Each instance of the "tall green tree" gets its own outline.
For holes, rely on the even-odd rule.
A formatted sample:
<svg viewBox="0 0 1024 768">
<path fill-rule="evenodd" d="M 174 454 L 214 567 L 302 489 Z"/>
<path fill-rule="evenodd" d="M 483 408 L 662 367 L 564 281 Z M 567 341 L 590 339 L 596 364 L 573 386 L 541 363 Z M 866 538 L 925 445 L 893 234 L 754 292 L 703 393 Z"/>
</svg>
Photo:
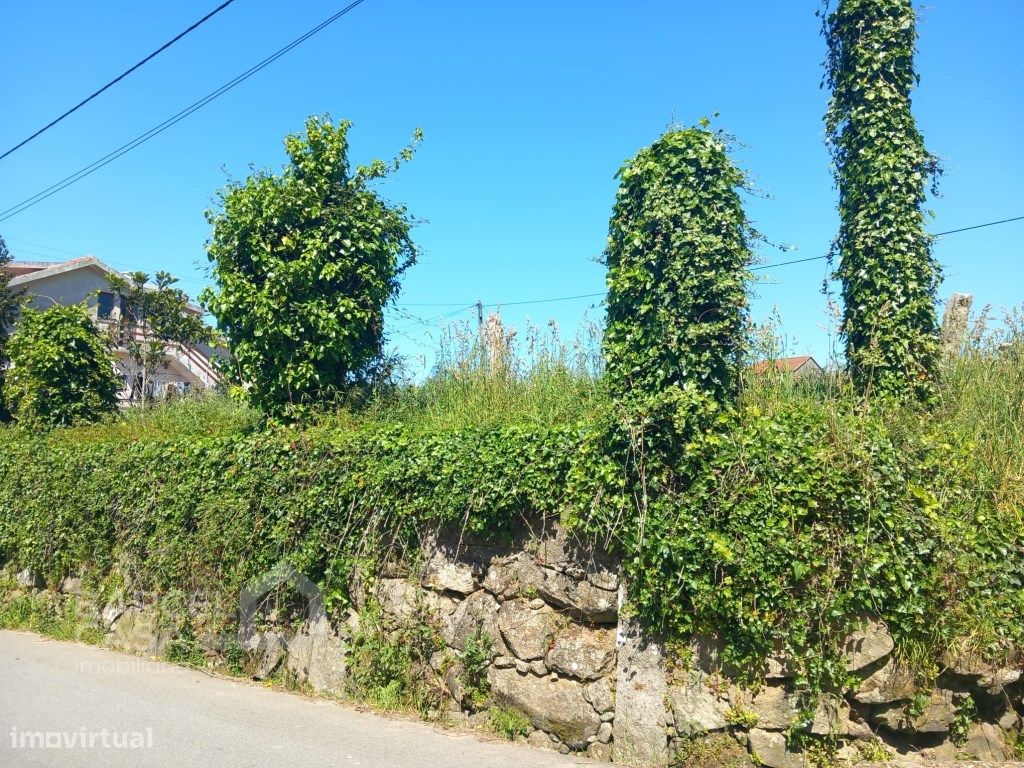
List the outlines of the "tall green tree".
<svg viewBox="0 0 1024 768">
<path fill-rule="evenodd" d="M 9 362 L 7 355 L 7 344 L 10 331 L 18 314 L 21 298 L 24 291 L 12 291 L 9 284 L 11 279 L 8 270 L 12 258 L 4 240 L 0 236 L 0 421 L 6 421 L 9 417 L 2 395 L 7 367 Z"/>
<path fill-rule="evenodd" d="M 4 398 L 17 421 L 31 427 L 67 426 L 96 419 L 116 408 L 116 393 L 120 386 L 108 340 L 100 334 L 83 305 L 55 305 L 45 310 L 24 308 L 9 345 L 11 365 L 4 391 Z"/>
<path fill-rule="evenodd" d="M 158 271 L 151 284 L 146 272 L 133 272 L 126 275 L 112 275 L 107 278 L 111 288 L 119 297 L 121 310 L 115 330 L 117 345 L 124 349 L 133 364 L 129 384 L 130 401 L 144 403 L 151 399 L 150 384 L 157 371 L 168 365 L 171 356 L 176 350 L 187 351 L 212 340 L 213 330 L 202 321 L 202 317 L 189 307 L 188 295 L 174 285 L 178 280 L 165 271 Z"/>
<path fill-rule="evenodd" d="M 259 171 L 242 183 L 233 183 L 220 193 L 220 210 L 206 212 L 214 231 L 207 247 L 216 289 L 204 291 L 201 298 L 228 339 L 233 357 L 231 374 L 254 404 L 273 415 L 332 396 L 379 374 L 384 361 L 383 311 L 387 303 L 398 294 L 400 275 L 415 261 L 416 249 L 409 235 L 411 222 L 405 207 L 389 204 L 371 186 L 410 159 L 420 135 L 389 164 L 379 160 L 352 170 L 348 158 L 348 120 L 334 125 L 329 119 L 312 117 L 307 120 L 304 133 L 287 136 L 284 144 L 291 163 L 279 175 Z"/>
<path fill-rule="evenodd" d="M 839 0 L 834 10 L 823 12 L 823 33 L 828 43 L 826 82 L 832 93 L 825 119 L 839 193 L 840 229 L 832 251 L 840 257 L 836 275 L 841 282 L 844 311 L 842 329 L 846 342 L 846 356 L 854 382 L 862 392 L 905 399 L 930 397 L 939 354 L 935 298 L 941 276 L 924 224 L 927 179 L 938 179 L 938 161 L 927 151 L 911 111 L 911 91 L 918 81 L 914 66 L 916 19 L 911 0 Z"/>
<path fill-rule="evenodd" d="M 722 137 L 708 129 L 707 120 L 694 127 L 669 131 L 649 147 L 643 149 L 619 171 L 620 184 L 610 224 L 607 249 L 608 321 L 603 344 L 608 384 L 614 397 L 626 406 L 663 417 L 690 422 L 688 428 L 705 428 L 716 413 L 733 401 L 738 391 L 747 300 L 746 285 L 753 233 L 744 214 L 738 190 L 745 183 L 744 174 L 731 163 Z"/>
</svg>

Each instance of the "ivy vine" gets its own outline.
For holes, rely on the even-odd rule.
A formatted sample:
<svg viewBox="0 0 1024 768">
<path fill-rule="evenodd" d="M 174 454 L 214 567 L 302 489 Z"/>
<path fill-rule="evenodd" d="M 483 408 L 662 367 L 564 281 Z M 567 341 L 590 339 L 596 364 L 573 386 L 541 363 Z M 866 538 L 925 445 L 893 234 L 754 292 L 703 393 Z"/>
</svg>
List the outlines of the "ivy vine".
<svg viewBox="0 0 1024 768">
<path fill-rule="evenodd" d="M 919 82 L 914 66 L 916 19 L 911 0 L 840 0 L 833 11 L 827 7 L 820 13 L 828 47 L 825 82 L 832 92 L 825 118 L 828 142 L 834 161 L 839 197 L 840 229 L 831 251 L 840 258 L 836 276 L 841 281 L 844 312 L 842 325 L 850 373 L 861 392 L 893 397 L 927 399 L 933 395 L 938 352 L 935 300 L 941 274 L 924 227 L 926 182 L 931 177 L 933 190 L 940 171 L 936 158 L 927 152 L 911 111 L 911 89 Z"/>
</svg>

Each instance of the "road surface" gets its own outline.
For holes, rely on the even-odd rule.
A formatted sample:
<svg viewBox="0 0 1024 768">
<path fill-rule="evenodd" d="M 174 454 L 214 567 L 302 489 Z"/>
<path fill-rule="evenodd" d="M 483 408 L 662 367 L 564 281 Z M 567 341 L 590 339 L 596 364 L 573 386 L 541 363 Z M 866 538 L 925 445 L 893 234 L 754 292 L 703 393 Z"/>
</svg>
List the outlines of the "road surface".
<svg viewBox="0 0 1024 768">
<path fill-rule="evenodd" d="M 267 766 L 394 768 L 560 768 L 573 765 L 596 765 L 589 761 L 500 741 L 485 741 L 471 736 L 445 732 L 427 724 L 390 719 L 326 701 L 319 701 L 242 682 L 210 677 L 200 672 L 78 644 L 58 642 L 19 632 L 0 631 L 0 767 L 124 766 L 207 768 Z"/>
</svg>

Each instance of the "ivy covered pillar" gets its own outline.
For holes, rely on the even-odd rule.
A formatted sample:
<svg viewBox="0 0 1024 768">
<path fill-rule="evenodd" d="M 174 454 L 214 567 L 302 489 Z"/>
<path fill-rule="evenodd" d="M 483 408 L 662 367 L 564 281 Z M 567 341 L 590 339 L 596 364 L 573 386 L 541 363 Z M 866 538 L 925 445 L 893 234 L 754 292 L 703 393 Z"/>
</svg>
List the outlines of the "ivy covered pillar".
<svg viewBox="0 0 1024 768">
<path fill-rule="evenodd" d="M 842 324 L 848 366 L 855 384 L 862 393 L 902 399 L 932 397 L 939 350 L 935 301 L 941 270 L 931 254 L 931 241 L 924 229 L 926 179 L 936 179 L 939 171 L 936 159 L 927 152 L 912 115 L 910 94 L 918 79 L 914 66 L 916 19 L 911 0 L 840 0 L 832 12 L 825 14 L 823 31 L 828 43 L 827 83 L 832 93 L 825 120 L 839 194 L 840 228 L 833 249 L 840 259 L 836 275 L 841 282 L 844 311 Z"/>
</svg>

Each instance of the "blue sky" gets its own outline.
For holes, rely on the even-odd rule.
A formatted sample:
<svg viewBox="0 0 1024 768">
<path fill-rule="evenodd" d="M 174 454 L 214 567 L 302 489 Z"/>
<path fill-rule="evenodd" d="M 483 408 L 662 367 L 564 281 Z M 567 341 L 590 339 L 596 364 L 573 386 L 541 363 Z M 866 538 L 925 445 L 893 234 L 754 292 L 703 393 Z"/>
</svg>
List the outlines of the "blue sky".
<svg viewBox="0 0 1024 768">
<path fill-rule="evenodd" d="M 251 164 L 279 169 L 284 161 L 282 138 L 314 113 L 352 119 L 352 161 L 392 157 L 418 126 L 426 133 L 420 152 L 381 191 L 425 222 L 414 231 L 424 256 L 405 278 L 399 309 L 388 322 L 393 342 L 414 370 L 432 361 L 439 321 L 420 324 L 480 299 L 488 305 L 601 292 L 605 271 L 595 260 L 603 248 L 619 165 L 673 122 L 689 123 L 717 111 L 716 123 L 744 143 L 734 157 L 766 194 L 746 197 L 747 213 L 770 241 L 797 246 L 796 252 L 762 251 L 765 263 L 825 254 L 838 222 L 821 118 L 828 95 L 819 88 L 824 47 L 813 0 L 770 2 L 421 2 L 366 0 L 363 5 L 240 86 L 140 148 L 0 226 L 17 258 L 36 259 L 90 253 L 121 268 L 169 269 L 193 296 L 205 281 L 205 209 L 228 173 L 242 178 Z M 1024 176 L 1024 61 L 1019 54 L 1024 5 L 1016 0 L 937 1 L 922 11 L 914 110 L 929 147 L 947 168 L 930 228 L 935 232 L 1024 214 L 1019 182 Z M 6 209 L 119 146 L 209 92 L 344 6 L 344 2 L 238 0 L 212 20 L 43 136 L 0 162 L 0 210 Z M 213 8 L 216 0 L 139 3 L 113 0 L 102 3 L 8 3 L 3 12 L 6 66 L 0 72 L 0 142 L 5 150 Z M 947 275 L 940 294 L 973 291 L 979 304 L 1018 305 L 1024 300 L 1023 222 L 945 237 L 935 249 Z M 778 309 L 790 353 L 829 358 L 830 324 L 821 287 L 825 261 L 760 271 L 751 313 L 758 320 Z M 570 336 L 585 313 L 600 318 L 600 298 L 504 307 L 505 324 L 554 321 Z M 454 319 L 475 319 L 475 310 L 456 313 Z"/>
</svg>

